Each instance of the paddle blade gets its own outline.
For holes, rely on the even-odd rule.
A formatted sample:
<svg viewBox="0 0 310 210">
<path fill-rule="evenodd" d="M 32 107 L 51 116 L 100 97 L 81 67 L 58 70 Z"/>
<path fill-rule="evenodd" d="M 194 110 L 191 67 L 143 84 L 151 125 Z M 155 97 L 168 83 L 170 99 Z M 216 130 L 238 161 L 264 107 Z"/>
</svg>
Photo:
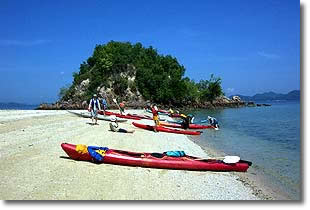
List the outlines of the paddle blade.
<svg viewBox="0 0 310 210">
<path fill-rule="evenodd" d="M 233 164 L 231 163 L 236 163 L 240 161 L 240 157 L 236 156 L 225 156 L 224 160 L 223 161 L 224 163 Z"/>
</svg>

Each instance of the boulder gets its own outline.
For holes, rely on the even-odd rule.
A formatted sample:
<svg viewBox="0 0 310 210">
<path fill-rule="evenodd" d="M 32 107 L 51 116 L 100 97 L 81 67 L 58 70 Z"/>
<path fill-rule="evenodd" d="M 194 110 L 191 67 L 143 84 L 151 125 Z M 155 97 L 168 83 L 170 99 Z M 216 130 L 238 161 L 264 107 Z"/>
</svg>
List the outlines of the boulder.
<svg viewBox="0 0 310 210">
<path fill-rule="evenodd" d="M 241 102 L 241 98 L 238 96 L 233 96 L 232 99 L 234 101 Z"/>
</svg>

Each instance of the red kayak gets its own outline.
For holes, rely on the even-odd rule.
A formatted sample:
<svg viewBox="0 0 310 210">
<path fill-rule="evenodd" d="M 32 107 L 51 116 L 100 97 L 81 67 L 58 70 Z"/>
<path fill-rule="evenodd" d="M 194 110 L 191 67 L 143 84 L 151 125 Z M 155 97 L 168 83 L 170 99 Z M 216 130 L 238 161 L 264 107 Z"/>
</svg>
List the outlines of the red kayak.
<svg viewBox="0 0 310 210">
<path fill-rule="evenodd" d="M 187 170 L 210 171 L 229 171 L 246 172 L 249 167 L 252 163 L 248 161 L 240 160 L 235 163 L 225 163 L 221 160 L 209 159 L 203 159 L 196 157 L 185 155 L 181 157 L 175 157 L 169 156 L 165 153 L 141 153 L 110 149 L 105 147 L 98 147 L 82 145 L 78 145 L 63 143 L 60 145 L 69 157 L 75 160 L 86 161 L 93 161 L 97 163 L 103 163 L 120 165 L 131 166 L 135 166 L 152 168 L 171 169 Z"/>
<path fill-rule="evenodd" d="M 116 113 L 108 111 L 105 111 L 105 115 L 111 116 L 109 115 L 115 115 L 116 117 L 128 119 L 136 120 L 140 120 L 143 118 L 136 116 L 126 114 L 128 115 L 119 114 L 121 113 Z M 99 109 L 98 114 L 104 115 L 104 112 L 100 110 Z"/>
<path fill-rule="evenodd" d="M 170 111 L 159 109 L 158 112 L 165 113 L 166 114 L 170 114 Z"/>
<path fill-rule="evenodd" d="M 127 116 L 137 117 L 141 119 L 153 120 L 153 118 L 149 116 L 145 115 L 132 114 L 128 113 Z"/>
<path fill-rule="evenodd" d="M 181 114 L 175 113 L 170 113 L 169 116 L 173 118 L 180 118 L 181 116 Z"/>
<path fill-rule="evenodd" d="M 215 129 L 215 127 L 211 125 L 204 125 L 194 124 L 190 124 L 189 127 L 189 129 Z M 173 123 L 161 122 L 160 125 L 168 127 L 179 128 L 183 128 L 182 124 Z"/>
<path fill-rule="evenodd" d="M 172 133 L 180 134 L 191 135 L 200 135 L 201 133 L 202 132 L 196 131 L 180 130 L 167 128 L 162 126 L 157 126 L 157 131 Z M 137 127 L 148 130 L 153 131 L 155 126 L 148 125 L 136 123 L 137 122 L 133 122 L 132 124 Z"/>
</svg>

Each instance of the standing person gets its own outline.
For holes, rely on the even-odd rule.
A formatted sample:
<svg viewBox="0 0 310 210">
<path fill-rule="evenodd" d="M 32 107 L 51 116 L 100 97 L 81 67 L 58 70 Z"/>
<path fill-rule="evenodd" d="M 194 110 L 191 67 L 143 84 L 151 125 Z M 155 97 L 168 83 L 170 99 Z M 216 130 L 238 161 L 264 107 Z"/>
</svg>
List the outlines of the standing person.
<svg viewBox="0 0 310 210">
<path fill-rule="evenodd" d="M 102 98 L 102 103 L 104 114 L 105 116 L 105 112 L 107 108 L 107 102 L 105 98 Z"/>
<path fill-rule="evenodd" d="M 120 103 L 119 106 L 120 110 L 120 114 L 125 114 L 125 102 L 124 101 Z"/>
<path fill-rule="evenodd" d="M 210 124 L 216 128 L 219 128 L 219 124 L 216 118 L 208 116 L 208 120 Z"/>
<path fill-rule="evenodd" d="M 151 110 L 153 115 L 153 119 L 155 124 L 154 129 L 155 132 L 159 132 L 157 130 L 157 126 L 158 126 L 160 125 L 158 113 L 158 109 L 156 105 L 154 103 L 151 107 Z"/>
<path fill-rule="evenodd" d="M 95 125 L 98 125 L 97 120 L 98 120 L 97 115 L 98 117 L 98 110 L 101 110 L 100 105 L 100 103 L 98 99 L 96 94 L 94 94 L 92 99 L 91 99 L 89 104 L 88 111 L 92 112 L 91 113 L 92 119 L 92 123 L 93 123 L 95 119 Z"/>
<path fill-rule="evenodd" d="M 120 128 L 118 128 L 118 124 L 116 116 L 112 115 L 111 118 L 111 123 L 109 123 L 110 129 L 110 130 L 114 132 L 129 133 L 133 133 L 136 131 L 132 130 L 127 130 Z"/>
</svg>

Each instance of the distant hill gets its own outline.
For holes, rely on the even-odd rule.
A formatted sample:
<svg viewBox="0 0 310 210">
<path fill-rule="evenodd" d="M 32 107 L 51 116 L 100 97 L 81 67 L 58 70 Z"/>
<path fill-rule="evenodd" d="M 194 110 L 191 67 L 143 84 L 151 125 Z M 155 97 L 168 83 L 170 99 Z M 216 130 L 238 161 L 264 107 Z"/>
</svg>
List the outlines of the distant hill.
<svg viewBox="0 0 310 210">
<path fill-rule="evenodd" d="M 238 95 L 239 94 L 235 95 L 238 96 L 244 101 L 259 101 L 276 100 L 300 100 L 300 90 L 294 90 L 286 94 L 281 94 L 273 92 L 272 91 L 260 94 L 255 94 L 254 96 L 250 96 Z M 232 96 L 229 97 L 232 98 Z"/>
</svg>

